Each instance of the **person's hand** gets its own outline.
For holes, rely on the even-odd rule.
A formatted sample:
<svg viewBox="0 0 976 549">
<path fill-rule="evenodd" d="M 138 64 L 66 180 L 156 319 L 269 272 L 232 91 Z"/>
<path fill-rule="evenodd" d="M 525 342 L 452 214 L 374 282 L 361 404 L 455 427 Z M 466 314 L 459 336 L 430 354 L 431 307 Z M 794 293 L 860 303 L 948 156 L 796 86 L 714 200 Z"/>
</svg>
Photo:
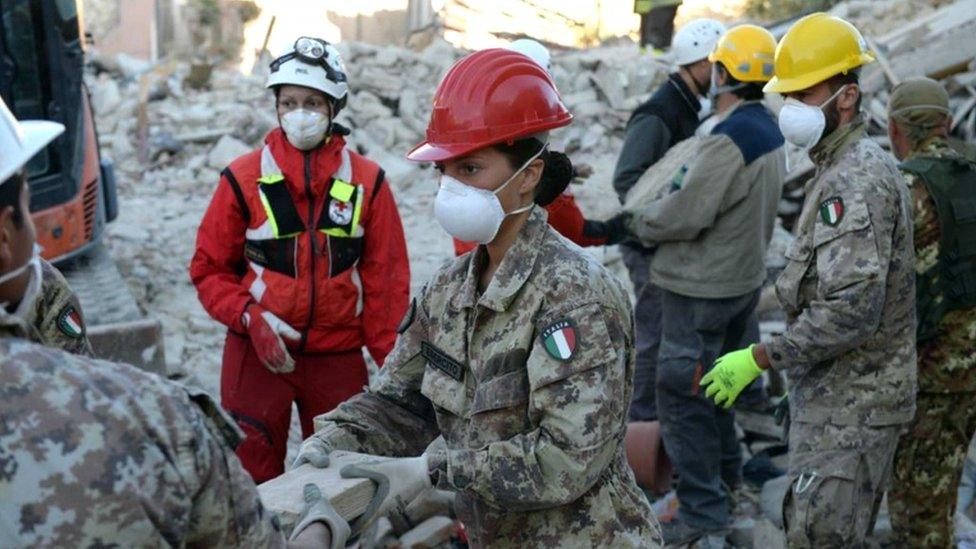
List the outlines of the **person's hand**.
<svg viewBox="0 0 976 549">
<path fill-rule="evenodd" d="M 330 459 L 331 447 L 324 441 L 314 435 L 303 441 L 300 446 L 295 460 L 293 464 L 293 468 L 308 463 L 317 468 L 327 468 L 330 464 Z"/>
<path fill-rule="evenodd" d="M 593 167 L 586 163 L 579 163 L 574 165 L 574 179 L 584 180 L 588 178 L 593 175 L 594 171 Z"/>
<path fill-rule="evenodd" d="M 301 542 L 305 545 L 313 540 L 307 540 L 309 536 L 301 534 L 315 524 L 322 523 L 328 527 L 331 540 L 329 545 L 330 549 L 340 549 L 344 548 L 351 534 L 351 529 L 349 525 L 336 511 L 329 500 L 323 496 L 318 486 L 309 482 L 304 487 L 303 493 L 305 502 L 304 510 L 292 532 L 289 542 Z"/>
<path fill-rule="evenodd" d="M 262 364 L 272 372 L 277 373 L 288 373 L 294 371 L 295 365 L 294 360 L 289 353 L 282 338 L 288 339 L 292 341 L 300 341 L 301 334 L 275 315 L 252 302 L 247 308 L 244 314 L 243 319 L 253 346 Z"/>
<path fill-rule="evenodd" d="M 622 241 L 635 237 L 629 227 L 629 223 L 632 216 L 629 212 L 621 212 L 604 222 L 606 229 L 607 240 L 606 244 L 611 245 L 618 244 Z"/>
<path fill-rule="evenodd" d="M 353 533 L 357 534 L 363 531 L 375 520 L 383 516 L 391 516 L 391 522 L 409 523 L 406 512 L 407 505 L 424 491 L 432 488 L 426 454 L 412 458 L 390 458 L 361 464 L 347 465 L 340 470 L 340 475 L 344 478 L 351 479 L 366 478 L 376 483 L 376 491 L 366 510 L 352 525 Z"/>
<path fill-rule="evenodd" d="M 762 371 L 754 359 L 751 345 L 749 348 L 738 350 L 719 357 L 714 366 L 701 380 L 700 387 L 706 388 L 706 397 L 711 398 L 715 403 L 727 409 L 730 408 L 744 388 L 761 375 Z"/>
</svg>

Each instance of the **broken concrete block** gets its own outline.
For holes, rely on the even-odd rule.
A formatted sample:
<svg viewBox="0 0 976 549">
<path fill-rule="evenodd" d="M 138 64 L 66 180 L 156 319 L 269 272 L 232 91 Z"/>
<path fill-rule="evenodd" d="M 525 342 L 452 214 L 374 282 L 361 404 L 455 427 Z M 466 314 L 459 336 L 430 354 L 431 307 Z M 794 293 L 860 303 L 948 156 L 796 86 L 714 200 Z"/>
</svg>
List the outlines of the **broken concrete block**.
<svg viewBox="0 0 976 549">
<path fill-rule="evenodd" d="M 773 523 L 776 527 L 782 527 L 782 508 L 784 499 L 787 491 L 791 485 L 791 480 L 788 475 L 784 475 L 766 482 L 762 489 L 760 497 L 760 503 L 764 516 Z"/>
<path fill-rule="evenodd" d="M 438 547 L 450 540 L 455 531 L 455 527 L 454 520 L 448 517 L 440 516 L 428 519 L 401 537 L 400 542 L 401 546 L 408 549 L 430 549 Z"/>
<path fill-rule="evenodd" d="M 96 113 L 102 115 L 106 115 L 113 112 L 121 105 L 122 101 L 121 93 L 118 83 L 114 80 L 103 75 L 98 81 L 97 85 L 92 88 L 93 103 L 93 107 Z"/>
<path fill-rule="evenodd" d="M 234 160 L 240 156 L 249 152 L 252 149 L 237 139 L 229 135 L 223 135 L 210 151 L 207 158 L 207 164 L 214 169 L 221 170 L 227 166 Z"/>
<path fill-rule="evenodd" d="M 756 520 L 753 532 L 752 547 L 755 549 L 786 549 L 786 544 L 785 533 L 770 521 L 764 518 Z"/>
<path fill-rule="evenodd" d="M 258 486 L 258 493 L 266 509 L 277 516 L 285 532 L 291 531 L 304 509 L 303 491 L 305 484 L 312 483 L 317 485 L 343 519 L 351 521 L 363 513 L 375 493 L 375 486 L 372 481 L 365 479 L 343 479 L 339 471 L 346 465 L 361 463 L 366 460 L 375 459 L 375 456 L 349 452 L 335 451 L 330 454 L 331 463 L 328 468 L 323 469 L 304 464 Z"/>
</svg>

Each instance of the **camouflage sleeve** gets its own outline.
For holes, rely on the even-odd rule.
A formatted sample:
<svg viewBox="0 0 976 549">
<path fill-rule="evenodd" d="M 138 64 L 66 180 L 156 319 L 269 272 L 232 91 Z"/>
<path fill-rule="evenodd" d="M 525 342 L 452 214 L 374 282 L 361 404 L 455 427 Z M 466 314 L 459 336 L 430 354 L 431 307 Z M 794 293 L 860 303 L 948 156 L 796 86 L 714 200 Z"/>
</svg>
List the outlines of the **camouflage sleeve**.
<svg viewBox="0 0 976 549">
<path fill-rule="evenodd" d="M 818 280 L 816 296 L 782 334 L 771 339 L 767 350 L 773 367 L 779 369 L 803 370 L 839 356 L 857 347 L 878 329 L 885 300 L 887 272 L 892 256 L 891 238 L 898 209 L 880 188 L 877 192 L 858 191 L 830 196 L 822 202 L 813 225 L 812 243 L 815 260 L 807 269 L 814 269 Z"/>
<path fill-rule="evenodd" d="M 35 320 L 37 329 L 41 337 L 41 343 L 46 346 L 63 350 L 71 353 L 90 357 L 94 355 L 87 333 L 84 317 L 79 300 L 61 273 L 47 261 L 42 261 L 42 285 L 41 294 L 38 298 Z"/>
<path fill-rule="evenodd" d="M 206 393 L 187 389 L 188 396 L 195 405 L 187 406 L 188 427 L 179 439 L 174 459 L 183 479 L 185 488 L 194 500 L 187 532 L 186 545 L 208 547 L 285 547 L 285 539 L 274 516 L 264 509 L 252 479 L 244 469 L 233 450 L 240 436 L 236 426 Z"/>
<path fill-rule="evenodd" d="M 535 510 L 561 506 L 576 500 L 589 490 L 615 458 L 622 440 L 624 420 L 630 400 L 626 396 L 629 334 L 630 324 L 619 312 L 595 303 L 577 303 L 539 321 L 540 332 L 530 351 L 527 363 L 529 394 L 528 414 L 538 418 L 539 428 L 503 441 L 492 442 L 482 449 L 447 450 L 447 474 L 440 477 L 453 491 L 465 491 L 491 506 L 511 510 Z"/>
<path fill-rule="evenodd" d="M 372 387 L 348 400 L 325 416 L 328 423 L 313 435 L 325 441 L 331 448 L 385 456 L 415 456 L 421 454 L 429 443 L 440 434 L 431 402 L 419 392 L 426 364 L 421 354 L 421 342 L 427 339 L 428 318 L 423 304 L 414 298 L 398 330 L 399 337 Z"/>
<path fill-rule="evenodd" d="M 694 240 L 703 230 L 712 226 L 720 212 L 723 203 L 736 200 L 728 194 L 734 192 L 743 193 L 748 189 L 734 189 L 733 184 L 744 163 L 742 153 L 730 138 L 724 135 L 712 135 L 702 140 L 699 154 L 676 174 L 671 183 L 671 193 L 633 212 L 630 228 L 639 239 L 646 244 L 674 241 Z"/>
</svg>

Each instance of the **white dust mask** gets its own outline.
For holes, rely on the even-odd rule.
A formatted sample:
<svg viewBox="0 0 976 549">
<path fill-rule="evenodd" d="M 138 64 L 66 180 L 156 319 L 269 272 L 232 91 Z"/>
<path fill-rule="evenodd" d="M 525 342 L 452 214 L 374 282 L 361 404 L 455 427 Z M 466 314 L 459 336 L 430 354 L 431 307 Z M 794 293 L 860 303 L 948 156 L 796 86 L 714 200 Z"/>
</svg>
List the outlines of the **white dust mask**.
<svg viewBox="0 0 976 549">
<path fill-rule="evenodd" d="M 779 114 L 778 121 L 779 127 L 785 139 L 800 148 L 809 149 L 818 143 L 826 126 L 826 119 L 823 108 L 836 98 L 846 87 L 842 87 L 819 106 L 808 105 L 794 98 L 787 98 Z"/>
<path fill-rule="evenodd" d="M 13 313 L 22 318 L 26 318 L 26 314 L 33 306 L 40 293 L 42 278 L 42 268 L 40 256 L 41 248 L 36 242 L 33 247 L 32 255 L 24 264 L 1 275 L 0 276 L 0 285 L 4 284 L 16 278 L 26 271 L 31 270 L 31 277 L 19 304 L 17 310 Z M 7 303 L 0 303 L 0 307 L 6 307 Z"/>
<path fill-rule="evenodd" d="M 508 184 L 545 150 L 544 146 L 540 151 L 527 160 L 519 169 L 500 186 L 493 191 L 478 188 L 465 184 L 450 176 L 442 175 L 440 179 L 440 187 L 436 196 L 434 206 L 435 217 L 444 230 L 458 240 L 486 244 L 494 239 L 505 217 L 527 211 L 533 207 L 533 203 L 506 213 L 497 196 Z"/>
<path fill-rule="evenodd" d="M 330 125 L 330 119 L 320 112 L 297 109 L 288 112 L 281 116 L 281 127 L 290 143 L 297 148 L 304 151 L 311 150 L 322 142 Z"/>
</svg>

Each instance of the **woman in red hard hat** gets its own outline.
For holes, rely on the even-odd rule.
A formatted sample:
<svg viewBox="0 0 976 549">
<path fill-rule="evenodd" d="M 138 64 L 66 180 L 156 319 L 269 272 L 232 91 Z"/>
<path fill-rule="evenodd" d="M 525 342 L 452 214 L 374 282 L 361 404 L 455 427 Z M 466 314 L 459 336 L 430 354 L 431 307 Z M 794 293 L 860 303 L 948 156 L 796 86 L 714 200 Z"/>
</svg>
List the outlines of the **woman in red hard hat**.
<svg viewBox="0 0 976 549">
<path fill-rule="evenodd" d="M 569 186 L 573 178 L 577 176 L 577 172 L 568 156 L 561 152 L 547 150 L 540 156 L 546 164 L 540 180 L 540 187 L 546 191 L 536 196 L 535 202 L 547 211 L 549 224 L 559 233 L 580 246 L 599 246 L 617 244 L 624 238 L 624 234 L 612 234 L 610 228 L 605 222 L 586 219 L 581 211 Z M 523 38 L 510 43 L 506 49 L 519 53 L 531 59 L 551 75 L 551 56 L 549 51 L 544 45 L 533 39 Z M 467 242 L 453 238 L 455 255 L 459 256 L 477 248 L 478 242 Z"/>
<path fill-rule="evenodd" d="M 375 385 L 326 416 L 326 426 L 303 444 L 297 463 L 326 464 L 329 451 L 339 449 L 391 456 L 410 456 L 343 469 L 343 476 L 369 478 L 380 484 L 369 511 L 353 528 L 361 528 L 432 485 L 457 493 L 456 510 L 473 546 L 645 547 L 658 545 L 658 527 L 624 457 L 623 442 L 631 393 L 634 363 L 631 306 L 625 289 L 603 266 L 563 239 L 547 224 L 545 211 L 535 201 L 549 190 L 540 185 L 549 130 L 569 124 L 572 118 L 562 103 L 548 74 L 528 58 L 500 48 L 473 53 L 455 64 L 437 89 L 426 140 L 407 155 L 412 161 L 435 162 L 442 175 L 434 209 L 437 221 L 454 237 L 479 243 L 477 250 L 443 266 L 414 301 L 400 326 L 400 337 Z M 424 448 L 441 434 L 445 443 Z"/>
<path fill-rule="evenodd" d="M 312 419 L 360 391 L 368 383 L 363 346 L 381 366 L 396 340 L 396 329 L 409 301 L 409 267 L 400 217 L 382 168 L 347 148 L 342 134 L 349 132 L 332 121 L 347 101 L 348 87 L 337 49 L 321 39 L 304 37 L 295 42 L 294 50 L 272 61 L 267 87 L 274 91 L 280 127 L 269 132 L 262 147 L 235 160 L 225 169 L 200 227 L 190 273 L 204 308 L 228 328 L 221 375 L 221 400 L 247 436 L 236 452 L 257 484 L 282 474 L 293 401 L 297 405 L 305 437 L 312 433 Z"/>
</svg>

